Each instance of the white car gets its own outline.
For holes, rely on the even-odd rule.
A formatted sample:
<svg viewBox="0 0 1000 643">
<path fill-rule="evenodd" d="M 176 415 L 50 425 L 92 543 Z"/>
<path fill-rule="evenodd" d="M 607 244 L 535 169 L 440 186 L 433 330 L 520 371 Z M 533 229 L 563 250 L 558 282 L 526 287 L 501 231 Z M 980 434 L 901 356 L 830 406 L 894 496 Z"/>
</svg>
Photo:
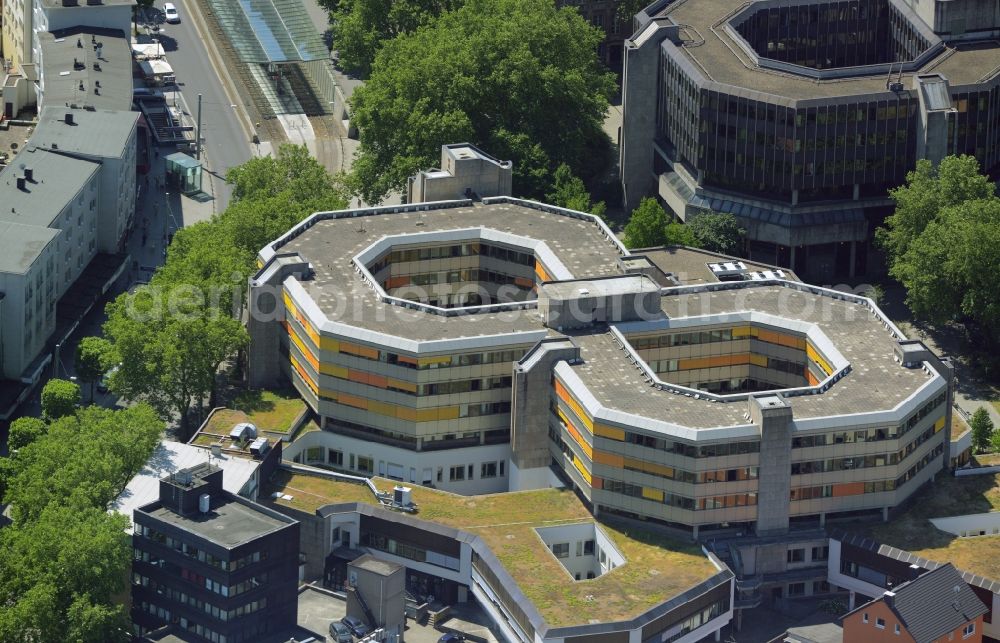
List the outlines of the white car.
<svg viewBox="0 0 1000 643">
<path fill-rule="evenodd" d="M 179 14 L 175 5 L 171 3 L 165 3 L 164 6 L 165 22 L 173 24 L 180 23 L 180 19 Z"/>
</svg>

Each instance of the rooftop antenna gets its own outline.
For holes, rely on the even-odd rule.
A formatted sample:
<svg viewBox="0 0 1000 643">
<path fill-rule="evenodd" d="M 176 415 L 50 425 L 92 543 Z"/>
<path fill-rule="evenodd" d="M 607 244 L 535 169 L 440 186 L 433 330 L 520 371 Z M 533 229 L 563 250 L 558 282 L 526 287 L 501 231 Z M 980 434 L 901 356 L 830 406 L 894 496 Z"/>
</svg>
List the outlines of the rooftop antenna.
<svg viewBox="0 0 1000 643">
<path fill-rule="evenodd" d="M 888 73 L 886 81 L 886 89 L 889 89 L 891 85 L 892 79 L 893 61 L 890 61 L 890 64 Z"/>
</svg>

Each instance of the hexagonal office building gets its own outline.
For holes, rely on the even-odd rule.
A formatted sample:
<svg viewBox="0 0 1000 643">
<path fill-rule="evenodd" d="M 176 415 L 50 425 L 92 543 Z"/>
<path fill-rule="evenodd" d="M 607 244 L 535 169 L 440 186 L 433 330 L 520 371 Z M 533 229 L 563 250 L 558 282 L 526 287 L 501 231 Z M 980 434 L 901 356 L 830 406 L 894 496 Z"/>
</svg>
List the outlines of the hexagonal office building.
<svg viewBox="0 0 1000 643">
<path fill-rule="evenodd" d="M 284 452 L 299 463 L 430 486 L 467 495 L 564 485 L 575 486 L 593 509 L 662 523 L 696 536 L 708 530 L 736 529 L 778 534 L 794 523 L 821 524 L 828 518 L 868 514 L 884 517 L 949 462 L 951 368 L 919 343 L 908 340 L 867 298 L 799 283 L 791 273 L 682 247 L 629 253 L 597 217 L 507 197 L 317 213 L 259 252 L 260 271 L 250 280 L 249 375 L 251 386 L 293 384 L 319 418 L 321 429 L 298 437 Z"/>
<path fill-rule="evenodd" d="M 824 279 L 865 274 L 873 231 L 891 208 L 887 190 L 903 183 L 919 158 L 937 161 L 947 154 L 973 154 L 992 176 L 1000 171 L 1000 6 L 994 0 L 850 0 L 846 1 L 760 0 L 739 5 L 723 0 L 659 0 L 636 16 L 637 31 L 626 41 L 620 166 L 626 206 L 633 209 L 643 196 L 658 194 L 678 218 L 685 220 L 707 211 L 732 212 L 748 230 L 747 248 L 750 258 L 793 268 L 798 273 Z"/>
</svg>

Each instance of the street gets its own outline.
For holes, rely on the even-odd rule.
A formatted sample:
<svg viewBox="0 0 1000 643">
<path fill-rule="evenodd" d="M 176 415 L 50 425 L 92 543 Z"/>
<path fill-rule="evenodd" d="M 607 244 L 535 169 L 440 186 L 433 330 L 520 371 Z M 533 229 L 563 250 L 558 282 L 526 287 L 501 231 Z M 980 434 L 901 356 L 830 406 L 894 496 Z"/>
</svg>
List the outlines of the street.
<svg viewBox="0 0 1000 643">
<path fill-rule="evenodd" d="M 213 174 L 206 173 L 204 190 L 216 197 L 215 212 L 222 212 L 228 203 L 231 189 L 224 181 L 226 170 L 250 159 L 252 155 L 250 140 L 240 124 L 231 99 L 227 96 L 222 83 L 211 62 L 210 54 L 195 25 L 190 2 L 174 0 L 179 9 L 181 22 L 177 24 L 160 24 L 160 38 L 168 61 L 176 73 L 179 86 L 193 123 L 197 116 L 198 94 L 202 93 L 202 136 L 204 140 L 203 159 L 207 158 L 207 165 Z M 157 7 L 162 10 L 162 2 L 157 2 Z M 212 185 L 207 185 L 210 178 Z"/>
</svg>

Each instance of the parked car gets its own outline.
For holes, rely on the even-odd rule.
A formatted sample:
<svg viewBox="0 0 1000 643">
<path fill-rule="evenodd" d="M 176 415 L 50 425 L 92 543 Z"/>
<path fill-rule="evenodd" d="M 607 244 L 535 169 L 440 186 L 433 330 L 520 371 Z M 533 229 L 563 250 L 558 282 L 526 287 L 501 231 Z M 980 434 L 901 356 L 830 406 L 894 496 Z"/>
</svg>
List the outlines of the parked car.
<svg viewBox="0 0 1000 643">
<path fill-rule="evenodd" d="M 164 4 L 165 22 L 173 24 L 180 23 L 180 19 L 179 14 L 175 5 L 169 2 Z"/>
<path fill-rule="evenodd" d="M 341 623 L 347 627 L 353 635 L 361 639 L 372 631 L 364 622 L 357 618 L 349 616 L 346 616 L 341 619 Z"/>
<path fill-rule="evenodd" d="M 351 630 L 341 622 L 335 621 L 330 623 L 329 630 L 330 637 L 334 643 L 352 643 L 353 639 Z"/>
<path fill-rule="evenodd" d="M 465 641 L 464 635 L 449 632 L 444 634 L 438 639 L 438 643 L 461 643 Z"/>
</svg>

